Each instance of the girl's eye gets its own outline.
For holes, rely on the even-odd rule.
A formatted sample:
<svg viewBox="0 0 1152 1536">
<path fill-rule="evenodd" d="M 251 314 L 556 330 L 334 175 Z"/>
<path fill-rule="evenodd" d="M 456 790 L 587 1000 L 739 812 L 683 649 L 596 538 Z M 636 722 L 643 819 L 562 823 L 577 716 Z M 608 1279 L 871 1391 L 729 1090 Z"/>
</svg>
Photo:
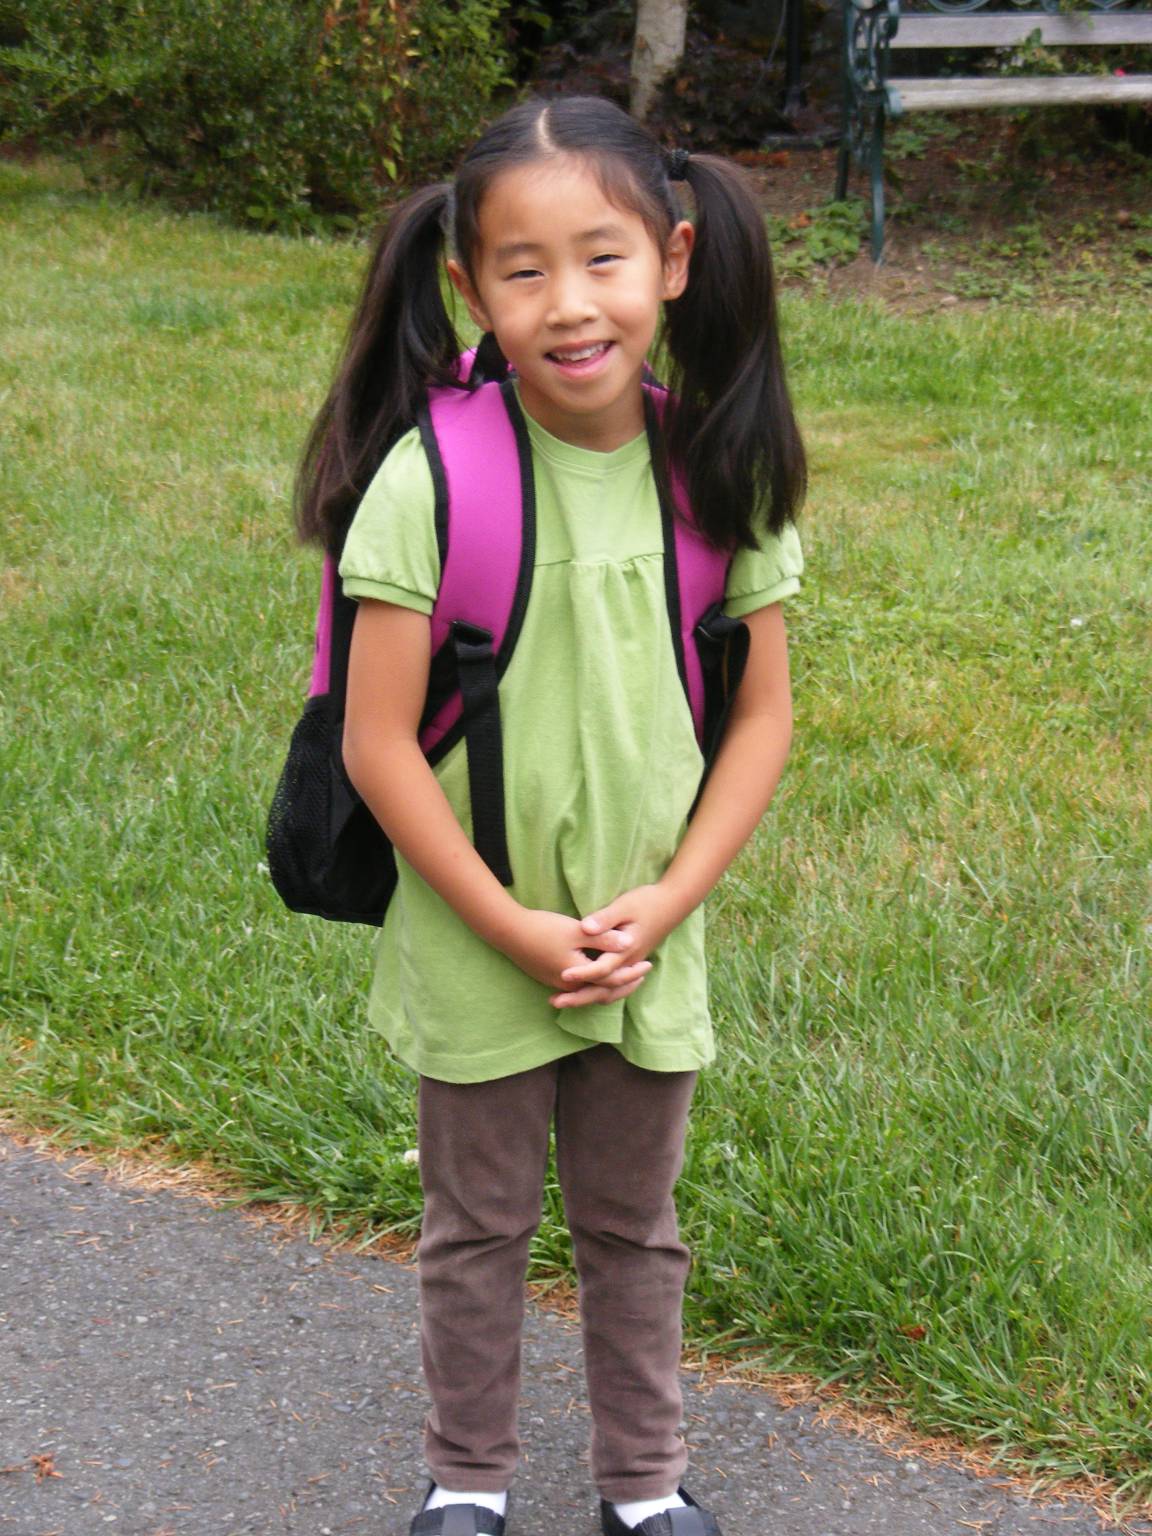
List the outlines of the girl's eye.
<svg viewBox="0 0 1152 1536">
<path fill-rule="evenodd" d="M 617 255 L 613 253 L 603 253 L 592 258 L 592 263 L 607 262 L 613 262 L 622 259 Z"/>
<path fill-rule="evenodd" d="M 508 274 L 509 280 L 521 278 L 531 278 L 540 275 L 537 269 L 520 269 Z"/>
</svg>

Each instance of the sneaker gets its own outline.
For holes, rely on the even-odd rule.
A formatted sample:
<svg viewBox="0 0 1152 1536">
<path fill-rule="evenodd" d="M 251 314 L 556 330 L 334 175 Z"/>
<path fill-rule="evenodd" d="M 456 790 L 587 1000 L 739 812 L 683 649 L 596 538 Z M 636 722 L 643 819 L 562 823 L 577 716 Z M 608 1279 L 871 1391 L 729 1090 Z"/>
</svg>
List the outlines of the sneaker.
<svg viewBox="0 0 1152 1536">
<path fill-rule="evenodd" d="M 511 1503 L 511 1493 L 508 1494 L 505 1515 L 500 1515 L 487 1506 L 470 1503 L 452 1503 L 429 1510 L 424 1507 L 436 1486 L 433 1479 L 429 1484 L 420 1509 L 410 1523 L 409 1536 L 504 1536 L 507 1513 Z"/>
<path fill-rule="evenodd" d="M 676 1507 L 650 1516 L 634 1527 L 629 1526 L 619 1517 L 610 1501 L 600 1498 L 600 1519 L 604 1536 L 722 1536 L 717 1519 L 710 1511 L 700 1507 L 684 1487 L 680 1486 L 677 1491 L 687 1507 Z"/>
</svg>

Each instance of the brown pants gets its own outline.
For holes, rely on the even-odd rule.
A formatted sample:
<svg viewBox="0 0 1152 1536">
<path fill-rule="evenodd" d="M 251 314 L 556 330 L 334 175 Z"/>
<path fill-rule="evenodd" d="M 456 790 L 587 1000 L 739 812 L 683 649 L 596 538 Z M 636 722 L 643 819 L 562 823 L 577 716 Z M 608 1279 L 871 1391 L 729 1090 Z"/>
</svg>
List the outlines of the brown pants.
<svg viewBox="0 0 1152 1536">
<path fill-rule="evenodd" d="M 422 1361 L 433 1406 L 424 1423 L 425 1455 L 432 1478 L 450 1490 L 503 1491 L 512 1481 L 520 1450 L 517 1421 L 525 1282 L 530 1240 L 540 1224 L 551 1122 L 555 1114 L 557 1170 L 578 1273 L 586 1379 L 592 1421 L 591 1474 L 602 1496 L 617 1503 L 675 1493 L 688 1453 L 678 1430 L 683 1408 L 679 1377 L 682 1297 L 691 1255 L 679 1239 L 673 1187 L 683 1164 L 685 1130 L 697 1072 L 656 1072 L 630 1065 L 612 1044 L 599 1044 L 531 1070 L 484 1082 L 460 1084 L 419 1078 L 419 1166 L 425 1204 L 418 1252 Z"/>
</svg>

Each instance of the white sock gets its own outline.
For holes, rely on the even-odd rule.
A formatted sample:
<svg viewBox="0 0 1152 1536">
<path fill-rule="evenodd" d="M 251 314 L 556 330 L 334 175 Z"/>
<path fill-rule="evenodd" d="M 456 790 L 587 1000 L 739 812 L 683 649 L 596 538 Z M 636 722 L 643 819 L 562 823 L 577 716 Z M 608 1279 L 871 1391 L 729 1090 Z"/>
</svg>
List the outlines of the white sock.
<svg viewBox="0 0 1152 1536">
<path fill-rule="evenodd" d="M 472 1491 L 455 1491 L 446 1489 L 436 1484 L 423 1507 L 428 1510 L 451 1504 L 479 1504 L 491 1509 L 500 1516 L 505 1516 L 507 1501 L 507 1492 Z"/>
<path fill-rule="evenodd" d="M 624 1523 L 631 1527 L 636 1527 L 650 1516 L 673 1508 L 688 1507 L 677 1491 L 668 1497 L 612 1504 L 616 1513 Z"/>
</svg>

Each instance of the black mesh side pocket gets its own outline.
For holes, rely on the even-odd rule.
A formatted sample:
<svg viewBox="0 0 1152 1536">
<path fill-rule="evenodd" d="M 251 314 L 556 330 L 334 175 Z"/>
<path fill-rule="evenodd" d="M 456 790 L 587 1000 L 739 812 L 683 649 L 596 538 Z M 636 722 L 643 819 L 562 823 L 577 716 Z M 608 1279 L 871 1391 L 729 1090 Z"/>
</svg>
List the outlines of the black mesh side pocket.
<svg viewBox="0 0 1152 1536">
<path fill-rule="evenodd" d="M 396 883 L 396 867 L 391 843 L 346 777 L 340 755 L 341 722 L 333 718 L 331 694 L 310 697 L 294 729 L 287 756 L 268 813 L 265 842 L 270 878 L 288 909 L 333 920 L 380 925 Z"/>
</svg>

